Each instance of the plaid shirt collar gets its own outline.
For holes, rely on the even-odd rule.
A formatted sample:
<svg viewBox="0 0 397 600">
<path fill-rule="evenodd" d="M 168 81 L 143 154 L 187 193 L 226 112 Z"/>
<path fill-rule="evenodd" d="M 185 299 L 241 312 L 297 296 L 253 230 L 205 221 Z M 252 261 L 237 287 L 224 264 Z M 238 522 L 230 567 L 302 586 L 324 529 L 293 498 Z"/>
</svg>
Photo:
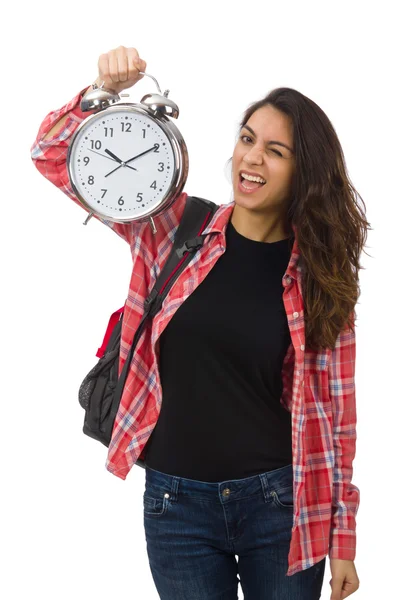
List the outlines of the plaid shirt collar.
<svg viewBox="0 0 397 600">
<path fill-rule="evenodd" d="M 207 227 L 203 230 L 202 235 L 209 234 L 221 234 L 222 245 L 226 247 L 226 228 L 232 215 L 235 204 L 235 200 L 227 204 L 220 205 Z M 294 279 L 301 279 L 300 275 L 301 267 L 299 263 L 300 259 L 300 252 L 298 247 L 297 232 L 297 228 L 295 224 L 292 224 L 292 228 L 295 236 L 294 243 L 292 248 L 290 260 L 286 271 L 286 275 Z"/>
</svg>

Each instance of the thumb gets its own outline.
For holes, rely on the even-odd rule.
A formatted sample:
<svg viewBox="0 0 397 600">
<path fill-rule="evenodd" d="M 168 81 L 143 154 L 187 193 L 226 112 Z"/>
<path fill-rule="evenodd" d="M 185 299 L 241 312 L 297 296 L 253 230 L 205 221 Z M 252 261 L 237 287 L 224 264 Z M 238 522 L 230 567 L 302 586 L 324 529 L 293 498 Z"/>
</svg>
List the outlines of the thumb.
<svg viewBox="0 0 397 600">
<path fill-rule="evenodd" d="M 144 71 L 145 70 L 145 66 L 146 64 L 144 60 L 143 62 L 143 59 L 136 57 L 134 60 L 134 64 L 140 71 Z"/>
<path fill-rule="evenodd" d="M 133 62 L 135 67 L 136 68 L 137 68 L 140 73 L 144 73 L 145 72 L 146 64 L 143 60 L 139 58 L 135 58 Z M 138 77 L 137 81 L 139 81 L 145 76 L 142 74 L 140 74 Z"/>
<path fill-rule="evenodd" d="M 344 579 L 338 578 L 333 577 L 330 582 L 332 592 L 331 595 L 331 599 L 329 600 L 341 600 L 341 593 Z"/>
</svg>

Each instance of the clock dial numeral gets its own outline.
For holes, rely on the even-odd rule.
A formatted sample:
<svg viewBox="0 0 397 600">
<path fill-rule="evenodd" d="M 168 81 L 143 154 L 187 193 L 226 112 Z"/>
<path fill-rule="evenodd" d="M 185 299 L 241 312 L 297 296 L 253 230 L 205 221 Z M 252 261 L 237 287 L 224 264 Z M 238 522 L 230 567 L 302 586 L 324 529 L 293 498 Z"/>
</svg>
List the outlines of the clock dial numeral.
<svg viewBox="0 0 397 600">
<path fill-rule="evenodd" d="M 89 157 L 85 157 L 83 158 L 85 166 L 87 166 L 87 165 L 90 161 Z"/>
<path fill-rule="evenodd" d="M 142 202 L 143 198 L 142 197 L 143 193 L 138 193 L 137 196 L 137 202 Z"/>
<path fill-rule="evenodd" d="M 89 185 L 93 185 L 94 183 L 94 176 L 90 175 L 88 178 L 88 183 Z"/>
<path fill-rule="evenodd" d="M 161 165 L 162 168 L 159 168 L 158 171 L 163 172 L 164 170 L 164 164 L 165 163 L 161 162 L 158 164 Z"/>
<path fill-rule="evenodd" d="M 95 149 L 94 148 L 98 150 L 102 148 L 101 147 L 102 145 L 100 140 L 90 140 L 91 144 L 91 149 Z"/>
<path fill-rule="evenodd" d="M 121 122 L 122 130 L 122 132 L 130 132 L 131 130 L 131 123 L 127 123 Z"/>
<path fill-rule="evenodd" d="M 155 153 L 159 153 L 159 145 L 160 144 L 156 143 L 154 145 L 155 150 L 154 151 Z"/>
<path fill-rule="evenodd" d="M 101 189 L 102 193 L 103 192 L 105 193 L 102 195 L 102 199 L 104 197 L 108 190 L 106 189 Z"/>
<path fill-rule="evenodd" d="M 108 131 L 109 129 L 111 133 L 110 136 L 111 137 L 113 137 L 113 127 L 107 128 L 109 127 L 104 127 L 105 133 L 105 137 L 108 137 Z"/>
<path fill-rule="evenodd" d="M 146 129 L 142 129 L 143 135 L 144 140 L 146 137 Z"/>
<path fill-rule="evenodd" d="M 150 186 L 151 188 L 156 189 L 157 189 L 157 184 L 156 179 Z"/>
<path fill-rule="evenodd" d="M 118 204 L 122 206 L 123 204 L 124 206 L 124 201 L 123 196 L 121 196 L 118 201 Z"/>
</svg>

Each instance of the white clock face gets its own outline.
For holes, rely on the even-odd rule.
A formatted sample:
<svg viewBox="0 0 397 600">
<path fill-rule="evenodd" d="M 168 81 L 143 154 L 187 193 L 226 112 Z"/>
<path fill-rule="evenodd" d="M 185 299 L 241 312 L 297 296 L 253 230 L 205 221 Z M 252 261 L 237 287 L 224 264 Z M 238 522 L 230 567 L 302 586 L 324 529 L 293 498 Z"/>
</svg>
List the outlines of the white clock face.
<svg viewBox="0 0 397 600">
<path fill-rule="evenodd" d="M 175 164 L 174 153 L 169 138 L 158 124 L 146 114 L 120 109 L 100 115 L 86 124 L 76 138 L 69 166 L 73 183 L 81 195 L 90 207 L 111 218 L 119 219 L 138 218 L 159 205 L 167 193 L 173 179 Z"/>
</svg>

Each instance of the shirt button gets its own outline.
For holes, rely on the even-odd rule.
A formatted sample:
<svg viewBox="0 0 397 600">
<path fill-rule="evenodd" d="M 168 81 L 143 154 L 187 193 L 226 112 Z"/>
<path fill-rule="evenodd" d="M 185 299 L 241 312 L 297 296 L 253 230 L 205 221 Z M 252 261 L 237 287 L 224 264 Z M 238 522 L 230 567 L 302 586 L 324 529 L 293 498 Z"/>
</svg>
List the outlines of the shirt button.
<svg viewBox="0 0 397 600">
<path fill-rule="evenodd" d="M 227 488 L 223 490 L 222 494 L 225 498 L 226 497 L 230 495 L 230 490 L 231 489 Z"/>
<path fill-rule="evenodd" d="M 298 312 L 294 312 L 293 315 L 294 318 L 296 318 L 300 315 L 299 314 Z"/>
<path fill-rule="evenodd" d="M 291 282 L 291 278 L 290 277 L 286 277 L 285 281 L 286 281 L 287 284 L 290 284 Z"/>
<path fill-rule="evenodd" d="M 306 346 L 302 344 L 300 348 L 301 348 L 302 351 L 304 351 L 305 347 Z"/>
</svg>

